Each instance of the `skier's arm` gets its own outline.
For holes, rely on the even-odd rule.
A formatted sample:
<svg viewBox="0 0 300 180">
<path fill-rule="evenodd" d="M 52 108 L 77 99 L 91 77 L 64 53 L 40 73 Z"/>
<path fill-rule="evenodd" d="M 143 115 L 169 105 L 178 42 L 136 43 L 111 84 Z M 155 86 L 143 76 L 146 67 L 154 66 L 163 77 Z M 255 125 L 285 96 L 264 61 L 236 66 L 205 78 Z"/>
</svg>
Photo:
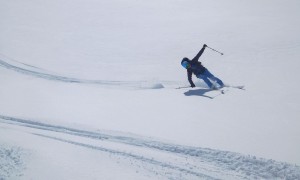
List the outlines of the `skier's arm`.
<svg viewBox="0 0 300 180">
<path fill-rule="evenodd" d="M 204 44 L 202 48 L 198 53 L 192 60 L 193 62 L 198 61 L 200 57 L 203 53 L 205 49 L 205 47 L 208 45 Z"/>
<path fill-rule="evenodd" d="M 190 82 L 191 87 L 195 87 L 195 85 L 192 80 L 192 71 L 188 70 L 187 69 L 187 73 L 189 84 Z"/>
</svg>

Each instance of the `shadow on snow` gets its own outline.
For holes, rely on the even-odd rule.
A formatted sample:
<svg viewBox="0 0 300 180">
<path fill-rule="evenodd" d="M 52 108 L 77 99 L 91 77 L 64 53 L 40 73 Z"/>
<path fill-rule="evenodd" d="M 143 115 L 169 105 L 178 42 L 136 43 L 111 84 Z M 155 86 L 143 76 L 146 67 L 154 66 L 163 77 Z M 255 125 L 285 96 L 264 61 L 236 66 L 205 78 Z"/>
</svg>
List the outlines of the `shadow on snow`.
<svg viewBox="0 0 300 180">
<path fill-rule="evenodd" d="M 212 99 L 215 98 L 210 96 L 204 95 L 207 93 L 212 91 L 214 90 L 206 89 L 194 89 L 196 90 L 192 89 L 194 90 L 190 90 L 184 93 L 186 96 L 199 96 L 205 97 L 207 98 Z"/>
</svg>

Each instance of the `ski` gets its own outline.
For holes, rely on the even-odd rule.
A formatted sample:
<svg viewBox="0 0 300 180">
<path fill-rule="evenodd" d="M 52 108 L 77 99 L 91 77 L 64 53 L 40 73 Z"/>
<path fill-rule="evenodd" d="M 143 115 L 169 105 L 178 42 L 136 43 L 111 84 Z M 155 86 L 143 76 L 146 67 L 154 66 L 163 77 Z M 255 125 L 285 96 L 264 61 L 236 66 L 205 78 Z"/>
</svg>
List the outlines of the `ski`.
<svg viewBox="0 0 300 180">
<path fill-rule="evenodd" d="M 211 91 L 218 91 L 222 94 L 224 94 L 229 90 L 221 89 L 214 89 Z M 175 88 L 176 89 L 181 89 L 192 88 L 189 86 L 184 86 Z"/>
<path fill-rule="evenodd" d="M 191 86 L 183 86 L 175 88 L 176 89 L 180 89 L 191 88 Z"/>
<path fill-rule="evenodd" d="M 232 85 L 224 85 L 224 87 L 234 88 L 238 89 L 245 90 L 245 86 L 243 85 L 236 85 L 238 86 Z"/>
</svg>

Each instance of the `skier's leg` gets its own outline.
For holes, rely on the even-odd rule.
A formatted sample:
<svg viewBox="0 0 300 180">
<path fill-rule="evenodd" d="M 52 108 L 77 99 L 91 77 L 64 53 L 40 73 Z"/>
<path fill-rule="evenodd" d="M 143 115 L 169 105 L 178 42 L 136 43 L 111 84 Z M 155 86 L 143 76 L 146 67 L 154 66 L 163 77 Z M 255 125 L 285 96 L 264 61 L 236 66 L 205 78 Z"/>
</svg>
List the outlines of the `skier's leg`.
<svg viewBox="0 0 300 180">
<path fill-rule="evenodd" d="M 214 76 L 212 80 L 215 81 L 222 87 L 224 86 L 224 83 L 222 82 L 223 81 L 218 78 Z"/>
<path fill-rule="evenodd" d="M 215 82 L 217 82 L 222 88 L 224 85 L 224 83 L 222 82 L 223 81 L 213 75 L 213 74 L 209 72 L 211 71 L 206 70 L 204 73 L 209 79 Z"/>
<path fill-rule="evenodd" d="M 196 78 L 199 78 L 203 80 L 211 90 L 213 88 L 213 84 L 211 82 L 205 74 L 200 74 L 196 76 L 198 77 Z"/>
</svg>

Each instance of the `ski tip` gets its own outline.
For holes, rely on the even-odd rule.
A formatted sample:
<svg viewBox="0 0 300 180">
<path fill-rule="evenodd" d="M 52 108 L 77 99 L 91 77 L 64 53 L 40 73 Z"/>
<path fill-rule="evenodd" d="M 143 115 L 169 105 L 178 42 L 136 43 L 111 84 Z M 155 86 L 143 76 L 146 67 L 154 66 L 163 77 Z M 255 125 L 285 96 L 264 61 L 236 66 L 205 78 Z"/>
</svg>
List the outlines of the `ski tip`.
<svg viewBox="0 0 300 180">
<path fill-rule="evenodd" d="M 224 87 L 234 88 L 238 89 L 245 90 L 245 86 L 243 85 L 233 86 L 235 85 L 225 85 Z"/>
<path fill-rule="evenodd" d="M 245 86 L 240 86 L 237 88 L 244 90 L 245 90 Z"/>
</svg>

